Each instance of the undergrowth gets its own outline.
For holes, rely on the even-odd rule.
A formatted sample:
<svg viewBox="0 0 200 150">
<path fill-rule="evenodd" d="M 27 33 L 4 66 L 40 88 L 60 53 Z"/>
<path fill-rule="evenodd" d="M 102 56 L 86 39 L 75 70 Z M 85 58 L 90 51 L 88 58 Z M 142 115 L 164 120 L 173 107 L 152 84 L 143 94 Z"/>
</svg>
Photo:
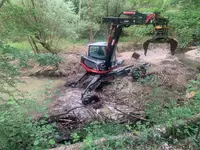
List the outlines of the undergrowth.
<svg viewBox="0 0 200 150">
<path fill-rule="evenodd" d="M 155 100 L 146 105 L 145 112 L 149 119 L 145 122 L 138 122 L 135 124 L 121 124 L 106 122 L 108 123 L 103 123 L 97 122 L 85 125 L 85 127 L 79 130 L 74 131 L 72 135 L 73 143 L 80 142 L 84 142 L 82 149 L 87 149 L 91 150 L 96 149 L 139 149 L 159 149 L 163 145 L 171 145 L 175 147 L 181 147 L 187 149 L 191 148 L 196 150 L 199 146 L 200 136 L 199 138 L 200 130 L 200 118 L 191 123 L 188 123 L 187 120 L 192 118 L 199 114 L 200 110 L 200 75 L 197 75 L 196 79 L 190 81 L 187 87 L 186 91 L 187 95 L 183 102 L 180 102 L 172 97 L 168 97 L 168 101 L 164 102 L 156 96 L 165 90 L 158 87 L 153 90 L 152 96 Z M 138 138 L 136 140 L 131 137 L 127 136 L 117 140 L 112 138 L 113 136 L 122 135 L 126 133 L 131 133 Z M 99 144 L 95 144 L 94 141 L 99 139 L 104 138 L 107 140 Z M 146 79 L 147 84 L 152 84 L 149 79 Z M 145 80 L 143 78 L 139 83 L 144 84 Z M 164 132 L 160 131 L 164 128 L 166 131 Z"/>
<path fill-rule="evenodd" d="M 20 67 L 34 67 L 30 65 L 34 65 L 35 64 L 30 64 L 29 61 L 32 60 L 39 64 L 41 66 L 45 66 L 49 65 L 58 66 L 58 65 L 62 60 L 59 56 L 55 54 L 47 53 L 35 54 L 29 51 L 26 51 L 20 50 L 16 48 L 9 45 L 0 44 L 0 53 L 9 57 L 12 61 L 16 61 L 19 68 Z"/>
<path fill-rule="evenodd" d="M 37 150 L 41 150 L 49 148 L 54 147 L 56 143 L 55 142 L 54 137 L 58 134 L 55 127 L 55 124 L 49 124 L 46 120 L 47 116 L 47 104 L 50 100 L 46 100 L 39 105 L 36 99 L 32 98 L 23 97 L 23 93 L 16 91 L 15 84 L 19 82 L 18 78 L 19 74 L 20 64 L 13 63 L 13 60 L 19 59 L 24 60 L 23 55 L 16 49 L 6 45 L 0 45 L 0 77 L 1 75 L 0 82 L 0 131 L 0 149 L 5 150 L 22 150 L 26 149 L 30 150 L 32 149 Z M 13 95 L 15 91 L 20 93 L 21 98 L 17 98 Z M 44 115 L 44 119 L 37 120 L 36 118 L 40 114 Z M 1 97 L 4 94 L 6 94 L 10 97 L 8 98 Z M 44 92 L 48 95 L 51 95 L 48 90 Z M 46 90 L 50 86 L 46 84 Z M 13 90 L 10 90 L 11 86 Z"/>
</svg>

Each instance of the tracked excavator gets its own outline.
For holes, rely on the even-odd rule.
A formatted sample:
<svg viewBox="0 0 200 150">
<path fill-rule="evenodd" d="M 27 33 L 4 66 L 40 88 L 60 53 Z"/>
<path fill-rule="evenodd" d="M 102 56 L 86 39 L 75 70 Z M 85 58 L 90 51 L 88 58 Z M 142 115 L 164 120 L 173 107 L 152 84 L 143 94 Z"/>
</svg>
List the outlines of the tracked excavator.
<svg viewBox="0 0 200 150">
<path fill-rule="evenodd" d="M 149 43 L 154 42 L 152 43 L 161 42 L 168 42 L 171 46 L 171 55 L 174 55 L 178 43 L 173 39 L 168 37 L 168 19 L 160 17 L 160 13 L 144 14 L 137 11 L 127 11 L 121 13 L 116 17 L 106 17 L 102 18 L 102 22 L 110 25 L 110 31 L 107 42 L 101 42 L 93 43 L 88 45 L 88 54 L 84 56 L 81 56 L 81 60 L 80 65 L 84 68 L 86 72 L 78 81 L 70 83 L 66 83 L 66 86 L 70 86 L 74 88 L 85 88 L 82 94 L 81 99 L 83 105 L 86 105 L 100 101 L 100 99 L 94 92 L 97 88 L 105 83 L 110 81 L 118 77 L 122 77 L 130 75 L 136 80 L 141 77 L 147 76 L 147 69 L 151 64 L 146 63 L 139 65 L 135 65 L 123 66 L 123 60 L 116 60 L 116 53 L 117 45 L 123 29 L 135 25 L 145 25 L 152 24 L 155 30 L 155 32 L 152 39 L 146 41 L 143 45 L 145 56 L 147 53 Z"/>
</svg>

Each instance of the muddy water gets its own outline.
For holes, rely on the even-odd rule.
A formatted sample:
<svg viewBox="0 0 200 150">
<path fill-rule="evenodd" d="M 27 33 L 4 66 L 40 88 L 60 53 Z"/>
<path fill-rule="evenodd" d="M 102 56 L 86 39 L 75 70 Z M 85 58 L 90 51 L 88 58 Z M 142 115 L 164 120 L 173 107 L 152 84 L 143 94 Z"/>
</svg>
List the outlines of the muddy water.
<svg viewBox="0 0 200 150">
<path fill-rule="evenodd" d="M 51 113 L 55 115 L 56 114 L 58 114 L 66 112 L 72 109 L 75 109 L 68 114 L 71 114 L 77 116 L 82 119 L 91 118 L 93 116 L 91 112 L 90 114 L 90 109 L 86 109 L 81 103 L 81 95 L 83 91 L 83 89 L 73 88 L 65 88 L 67 89 L 63 89 L 63 91 L 59 96 L 57 100 L 52 104 L 51 109 Z M 91 110 L 92 112 L 92 109 Z"/>
<path fill-rule="evenodd" d="M 64 79 L 56 78 L 45 78 L 27 77 L 21 77 L 18 79 L 22 82 L 17 83 L 16 86 L 17 90 L 19 90 L 19 92 L 15 92 L 15 95 L 20 98 L 20 96 L 27 98 L 36 99 L 36 101 L 39 103 L 43 103 L 41 102 L 47 99 L 55 94 L 58 87 L 63 86 Z"/>
</svg>

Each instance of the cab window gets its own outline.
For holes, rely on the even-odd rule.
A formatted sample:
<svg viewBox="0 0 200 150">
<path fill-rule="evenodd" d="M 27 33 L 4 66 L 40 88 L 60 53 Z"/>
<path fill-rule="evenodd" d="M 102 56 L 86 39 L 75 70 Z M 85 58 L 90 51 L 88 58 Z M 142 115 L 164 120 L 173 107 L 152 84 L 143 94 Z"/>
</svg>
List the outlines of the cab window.
<svg viewBox="0 0 200 150">
<path fill-rule="evenodd" d="M 106 47 L 104 46 L 89 46 L 89 54 L 87 54 L 91 57 L 98 59 L 105 60 L 106 58 Z"/>
</svg>

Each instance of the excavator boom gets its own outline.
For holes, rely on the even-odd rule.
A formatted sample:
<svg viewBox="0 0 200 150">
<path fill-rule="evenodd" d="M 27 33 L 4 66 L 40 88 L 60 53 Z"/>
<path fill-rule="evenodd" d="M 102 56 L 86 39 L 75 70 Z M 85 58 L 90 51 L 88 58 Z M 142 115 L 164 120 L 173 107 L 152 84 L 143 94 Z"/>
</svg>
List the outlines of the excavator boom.
<svg viewBox="0 0 200 150">
<path fill-rule="evenodd" d="M 114 52 L 119 39 L 123 28 L 132 26 L 133 25 L 143 25 L 152 24 L 156 30 L 152 39 L 148 40 L 143 44 L 144 52 L 146 56 L 149 44 L 150 43 L 163 43 L 161 42 L 169 43 L 171 47 L 171 54 L 174 55 L 178 44 L 176 40 L 173 39 L 168 37 L 168 25 L 169 21 L 165 18 L 161 18 L 159 13 L 153 13 L 148 15 L 146 14 L 141 13 L 137 11 L 130 11 L 126 12 L 123 12 L 118 15 L 118 17 L 104 17 L 101 22 L 105 23 L 110 24 L 110 33 L 108 37 L 107 54 L 106 63 L 107 69 L 110 68 L 111 64 L 110 64 L 112 56 Z M 123 15 L 125 17 L 120 17 Z"/>
</svg>

